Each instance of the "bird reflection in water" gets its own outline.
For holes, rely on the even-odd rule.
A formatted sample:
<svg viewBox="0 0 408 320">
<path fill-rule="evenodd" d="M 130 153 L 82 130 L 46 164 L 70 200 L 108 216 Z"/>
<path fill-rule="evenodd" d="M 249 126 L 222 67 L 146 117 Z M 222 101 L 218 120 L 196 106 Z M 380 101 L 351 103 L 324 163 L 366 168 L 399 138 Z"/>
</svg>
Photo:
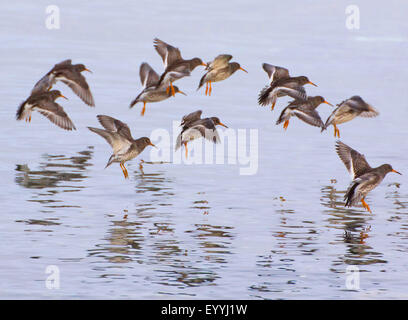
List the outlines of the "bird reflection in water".
<svg viewBox="0 0 408 320">
<path fill-rule="evenodd" d="M 51 205 L 63 200 L 55 200 L 55 195 L 61 192 L 77 192 L 84 188 L 83 180 L 87 178 L 85 173 L 88 167 L 93 165 L 88 161 L 92 158 L 93 151 L 93 147 L 89 146 L 86 150 L 79 152 L 73 156 L 44 154 L 42 163 L 40 162 L 38 170 L 33 170 L 26 164 L 17 164 L 15 169 L 16 173 L 15 182 L 22 187 L 35 190 L 42 190 L 34 193 L 28 201 L 33 202 L 38 202 L 43 204 L 47 207 L 55 208 L 56 207 L 78 207 L 70 205 Z"/>
<path fill-rule="evenodd" d="M 386 261 L 380 258 L 384 254 L 374 250 L 367 242 L 370 236 L 371 225 L 367 222 L 373 218 L 358 208 L 345 208 L 343 199 L 346 190 L 338 191 L 334 186 L 331 185 L 322 187 L 322 191 L 321 204 L 330 209 L 324 211 L 329 215 L 327 219 L 329 228 L 342 229 L 343 233 L 337 237 L 341 241 L 336 241 L 330 244 L 336 245 L 340 243 L 346 244 L 344 255 L 336 257 L 332 264 L 340 269 L 333 268 L 333 272 L 344 272 L 344 264 L 349 265 L 367 265 L 379 263 L 386 263 Z"/>
</svg>

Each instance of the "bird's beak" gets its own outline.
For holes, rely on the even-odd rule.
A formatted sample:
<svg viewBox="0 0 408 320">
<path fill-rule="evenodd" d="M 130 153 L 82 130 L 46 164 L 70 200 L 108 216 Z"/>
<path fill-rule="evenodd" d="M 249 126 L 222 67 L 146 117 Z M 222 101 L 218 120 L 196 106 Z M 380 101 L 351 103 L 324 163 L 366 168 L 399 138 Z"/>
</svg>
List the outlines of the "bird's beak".
<svg viewBox="0 0 408 320">
<path fill-rule="evenodd" d="M 176 93 L 184 94 L 183 95 L 187 96 L 185 93 L 180 90 Z"/>
<path fill-rule="evenodd" d="M 68 100 L 68 98 L 61 94 L 58 96 L 64 98 L 67 100 Z"/>
<path fill-rule="evenodd" d="M 148 144 L 152 146 L 156 148 L 158 147 L 152 143 Z"/>
<path fill-rule="evenodd" d="M 330 103 L 326 101 L 323 102 L 333 107 L 334 106 Z"/>
<path fill-rule="evenodd" d="M 84 71 L 89 71 L 87 72 L 94 73 L 92 71 L 86 68 L 85 67 Z"/>
<path fill-rule="evenodd" d="M 247 71 L 241 67 L 239 69 L 247 73 L 249 72 Z"/>
<path fill-rule="evenodd" d="M 207 64 L 203 62 L 202 61 L 201 65 L 207 67 Z"/>
<path fill-rule="evenodd" d="M 317 85 L 310 81 L 308 83 L 316 87 L 317 87 Z"/>
<path fill-rule="evenodd" d="M 229 127 L 224 124 L 220 122 L 219 121 L 219 125 L 223 126 L 223 127 L 227 128 Z"/>
<path fill-rule="evenodd" d="M 402 175 L 401 173 L 393 169 L 392 172 Z"/>
</svg>

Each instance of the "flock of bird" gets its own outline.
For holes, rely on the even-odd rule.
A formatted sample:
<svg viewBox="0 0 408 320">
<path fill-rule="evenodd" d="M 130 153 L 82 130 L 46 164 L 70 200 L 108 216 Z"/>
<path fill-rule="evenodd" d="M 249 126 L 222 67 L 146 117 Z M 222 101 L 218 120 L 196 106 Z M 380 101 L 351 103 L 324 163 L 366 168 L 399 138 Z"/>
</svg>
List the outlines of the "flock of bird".
<svg viewBox="0 0 408 320">
<path fill-rule="evenodd" d="M 338 125 L 352 120 L 358 116 L 367 117 L 376 117 L 379 112 L 359 96 L 354 96 L 341 102 L 324 123 L 315 109 L 322 103 L 334 106 L 320 96 L 309 97 L 304 87 L 307 84 L 316 85 L 305 76 L 290 77 L 288 69 L 264 63 L 262 67 L 269 77 L 269 84 L 259 92 L 258 103 L 262 106 L 270 105 L 273 110 L 279 97 L 288 96 L 294 99 L 281 113 L 276 124 L 282 124 L 286 131 L 291 117 L 295 116 L 301 120 L 324 131 L 332 124 L 334 128 L 334 136 L 340 138 Z M 153 45 L 163 61 L 165 71 L 159 76 L 148 63 L 142 63 L 139 71 L 143 90 L 130 104 L 130 109 L 138 103 L 143 103 L 141 115 L 145 114 L 147 103 L 159 102 L 175 96 L 176 93 L 186 94 L 172 83 L 189 75 L 197 66 L 205 66 L 206 73 L 201 78 L 197 90 L 206 84 L 205 95 L 212 95 L 212 83 L 225 80 L 238 70 L 246 71 L 236 62 L 230 62 L 232 56 L 228 54 L 218 55 L 213 61 L 205 63 L 199 58 L 183 59 L 179 49 L 156 38 Z M 36 83 L 29 96 L 19 107 L 16 114 L 17 120 L 31 121 L 32 112 L 36 110 L 58 126 L 66 130 L 76 130 L 74 124 L 62 107 L 54 101 L 60 97 L 67 99 L 59 90 L 50 90 L 58 80 L 65 84 L 88 105 L 92 107 L 96 104 L 82 71 L 92 72 L 82 64 L 73 65 L 70 59 L 58 63 Z M 354 206 L 361 202 L 364 208 L 370 212 L 372 211 L 364 199 L 369 192 L 381 183 L 387 173 L 392 172 L 400 174 L 387 163 L 375 168 L 370 167 L 363 155 L 340 141 L 336 141 L 337 153 L 351 175 L 352 181 L 345 195 L 346 206 Z M 128 125 L 119 120 L 106 115 L 97 115 L 98 120 L 104 129 L 89 127 L 87 128 L 104 138 L 111 146 L 113 150 L 106 167 L 115 162 L 119 163 L 125 177 L 129 177 L 124 163 L 136 157 L 149 145 L 156 147 L 147 136 L 134 140 Z M 218 117 L 201 118 L 202 111 L 198 110 L 184 116 L 181 123 L 182 129 L 176 140 L 175 151 L 184 145 L 186 158 L 188 154 L 187 144 L 193 140 L 203 137 L 215 143 L 220 141 L 216 128 L 217 124 L 226 127 Z"/>
</svg>

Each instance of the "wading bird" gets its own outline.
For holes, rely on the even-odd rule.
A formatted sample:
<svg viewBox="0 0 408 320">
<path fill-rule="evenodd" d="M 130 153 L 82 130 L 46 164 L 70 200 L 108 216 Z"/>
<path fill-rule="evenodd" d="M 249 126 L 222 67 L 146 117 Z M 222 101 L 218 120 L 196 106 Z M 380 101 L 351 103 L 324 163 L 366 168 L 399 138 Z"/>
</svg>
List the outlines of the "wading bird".
<svg viewBox="0 0 408 320">
<path fill-rule="evenodd" d="M 60 105 L 54 101 L 59 97 L 67 98 L 61 94 L 60 90 L 50 90 L 52 91 L 47 91 L 31 94 L 29 98 L 22 102 L 18 109 L 16 113 L 16 119 L 19 120 L 25 119 L 26 121 L 31 122 L 31 115 L 33 111 L 37 111 L 46 117 L 52 122 L 63 129 L 68 130 L 76 129 L 73 123 L 64 110 Z"/>
<path fill-rule="evenodd" d="M 163 86 L 158 86 L 159 80 L 159 76 L 148 63 L 142 63 L 140 67 L 140 77 L 143 88 L 142 92 L 131 102 L 130 107 L 131 108 L 139 102 L 143 102 L 143 108 L 140 114 L 143 116 L 145 112 L 147 103 L 158 102 L 165 100 L 173 95 Z M 186 95 L 185 93 L 179 90 L 177 86 L 173 86 L 175 93 L 180 93 Z"/>
<path fill-rule="evenodd" d="M 379 115 L 379 112 L 370 105 L 365 102 L 360 96 L 354 96 L 336 105 L 338 106 L 328 118 L 326 122 L 321 131 L 327 130 L 328 126 L 333 125 L 334 129 L 334 136 L 340 137 L 339 128 L 338 130 L 337 125 L 353 120 L 356 116 L 369 117 L 375 117 Z"/>
<path fill-rule="evenodd" d="M 88 84 L 85 77 L 80 73 L 84 71 L 92 72 L 82 64 L 72 65 L 70 58 L 57 64 L 42 78 L 37 82 L 32 91 L 32 93 L 38 93 L 50 90 L 57 81 L 61 81 L 71 88 L 75 94 L 79 96 L 84 102 L 90 106 L 95 106 L 94 100 Z"/>
<path fill-rule="evenodd" d="M 211 96 L 212 88 L 212 82 L 222 81 L 228 78 L 235 72 L 238 70 L 243 70 L 241 71 L 248 72 L 241 67 L 239 63 L 234 62 L 230 63 L 228 62 L 232 59 L 232 55 L 222 54 L 215 58 L 212 62 L 207 63 L 207 69 L 206 67 L 207 72 L 201 79 L 197 90 L 199 90 L 205 83 L 206 85 L 205 95 Z"/>
<path fill-rule="evenodd" d="M 175 150 L 178 150 L 183 144 L 185 148 L 185 154 L 187 159 L 188 155 L 187 143 L 196 139 L 203 137 L 210 141 L 215 143 L 219 143 L 220 139 L 216 129 L 216 125 L 220 125 L 228 128 L 225 124 L 221 123 L 220 119 L 217 117 L 204 118 L 203 120 L 201 117 L 202 111 L 198 110 L 187 115 L 183 117 L 181 122 L 182 130 L 177 139 L 176 143 Z"/>
<path fill-rule="evenodd" d="M 270 84 L 264 87 L 259 94 L 258 99 L 259 105 L 264 106 L 271 104 L 271 110 L 273 110 L 276 103 L 278 97 L 289 96 L 297 100 L 306 100 L 307 96 L 306 92 L 303 86 L 306 84 L 310 84 L 314 86 L 318 86 L 310 81 L 306 76 L 290 77 L 288 69 L 264 63 L 262 66 L 265 71 L 268 75 L 270 80 Z"/>
<path fill-rule="evenodd" d="M 340 141 L 336 141 L 336 151 L 349 172 L 353 180 L 346 193 L 344 199 L 346 202 L 345 206 L 349 207 L 354 206 L 360 201 L 365 209 L 371 213 L 371 209 L 365 201 L 367 194 L 381 183 L 387 173 L 394 172 L 401 175 L 401 173 L 393 169 L 391 165 L 385 164 L 375 168 L 371 168 L 363 155 Z"/>
<path fill-rule="evenodd" d="M 303 121 L 313 126 L 321 127 L 324 125 L 318 113 L 315 109 L 322 103 L 328 104 L 332 106 L 329 102 L 326 101 L 323 97 L 319 96 L 309 97 L 305 100 L 294 100 L 282 111 L 280 116 L 276 123 L 278 125 L 283 122 L 284 122 L 283 128 L 286 130 L 289 124 L 289 121 L 292 116 L 296 116 Z"/>
<path fill-rule="evenodd" d="M 172 83 L 177 80 L 186 76 L 189 76 L 192 71 L 199 65 L 207 66 L 200 58 L 195 58 L 188 60 L 183 59 L 179 49 L 172 46 L 159 39 L 155 38 L 154 41 L 154 47 L 161 57 L 163 61 L 165 69 L 159 80 L 158 85 L 167 87 L 167 93 L 171 90 L 171 94 L 174 96 L 176 92 L 174 87 Z"/>
<path fill-rule="evenodd" d="M 126 179 L 129 177 L 128 172 L 125 166 L 125 162 L 131 160 L 139 155 L 148 145 L 156 147 L 146 136 L 138 139 L 133 139 L 128 125 L 112 117 L 104 115 L 98 115 L 97 117 L 100 123 L 105 129 L 103 129 L 88 127 L 88 129 L 100 135 L 110 144 L 113 149 L 113 153 L 110 158 L 105 168 L 115 162 L 119 162 L 121 168 Z"/>
</svg>

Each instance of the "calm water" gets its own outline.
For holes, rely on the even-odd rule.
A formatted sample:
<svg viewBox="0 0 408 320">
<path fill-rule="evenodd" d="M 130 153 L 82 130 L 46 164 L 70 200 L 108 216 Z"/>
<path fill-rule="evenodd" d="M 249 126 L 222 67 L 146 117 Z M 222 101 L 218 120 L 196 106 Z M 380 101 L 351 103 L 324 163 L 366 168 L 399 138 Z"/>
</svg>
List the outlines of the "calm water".
<svg viewBox="0 0 408 320">
<path fill-rule="evenodd" d="M 217 299 L 318 299 L 403 299 L 408 297 L 408 237 L 407 142 L 408 94 L 406 89 L 408 41 L 407 3 L 400 1 L 359 1 L 361 19 L 359 31 L 345 28 L 347 1 L 337 1 L 335 5 L 321 1 L 258 2 L 238 1 L 232 6 L 215 1 L 196 2 L 156 1 L 125 1 L 118 5 L 109 2 L 60 1 L 61 26 L 60 30 L 46 30 L 45 23 L 47 1 L 20 1 L 1 4 L 0 19 L 1 66 L 0 71 L 1 120 L 0 189 L 1 214 L 0 219 L 0 298 Z M 103 169 L 110 155 L 110 148 L 102 138 L 87 130 L 86 126 L 98 126 L 96 114 L 107 114 L 128 122 L 134 137 L 148 136 L 158 127 L 172 133 L 173 121 L 200 107 L 206 116 L 217 116 L 232 129 L 258 129 L 259 141 L 258 172 L 254 175 L 239 175 L 240 164 L 193 165 L 165 163 L 146 163 L 142 174 L 135 159 L 127 164 L 131 179 L 125 181 L 118 165 Z M 380 116 L 373 119 L 360 118 L 340 126 L 342 140 L 366 155 L 373 166 L 388 162 L 405 175 L 401 176 L 391 174 L 366 198 L 374 213 L 370 214 L 360 207 L 344 209 L 343 196 L 351 178 L 334 151 L 333 129 L 322 133 L 294 118 L 286 132 L 274 123 L 289 99 L 280 99 L 274 112 L 257 105 L 257 93 L 268 81 L 260 65 L 264 62 L 285 66 L 295 75 L 306 75 L 320 87 L 307 87 L 310 95 L 322 95 L 333 105 L 358 93 L 380 111 Z M 230 53 L 249 73 L 238 72 L 226 81 L 214 84 L 211 98 L 195 91 L 203 69 L 197 68 L 191 77 L 178 81 L 177 85 L 188 94 L 147 106 L 146 117 L 140 117 L 141 105 L 129 110 L 128 105 L 140 90 L 137 67 L 146 60 L 158 71 L 162 70 L 161 61 L 151 43 L 155 36 L 179 47 L 186 58 L 198 56 L 208 61 L 220 53 Z M 60 101 L 78 129 L 74 132 L 62 131 L 36 112 L 30 124 L 13 120 L 17 107 L 27 96 L 35 82 L 56 63 L 67 58 L 83 63 L 95 73 L 86 75 L 96 101 L 96 109 L 89 108 L 63 84 L 56 85 L 70 100 Z M 347 290 L 346 270 L 349 265 L 360 269 L 360 290 Z M 47 266 L 58 266 L 61 288 L 52 290 L 46 288 Z M 318 110 L 324 121 L 333 109 L 323 104 Z M 139 158 L 151 162 L 150 148 Z"/>
</svg>

